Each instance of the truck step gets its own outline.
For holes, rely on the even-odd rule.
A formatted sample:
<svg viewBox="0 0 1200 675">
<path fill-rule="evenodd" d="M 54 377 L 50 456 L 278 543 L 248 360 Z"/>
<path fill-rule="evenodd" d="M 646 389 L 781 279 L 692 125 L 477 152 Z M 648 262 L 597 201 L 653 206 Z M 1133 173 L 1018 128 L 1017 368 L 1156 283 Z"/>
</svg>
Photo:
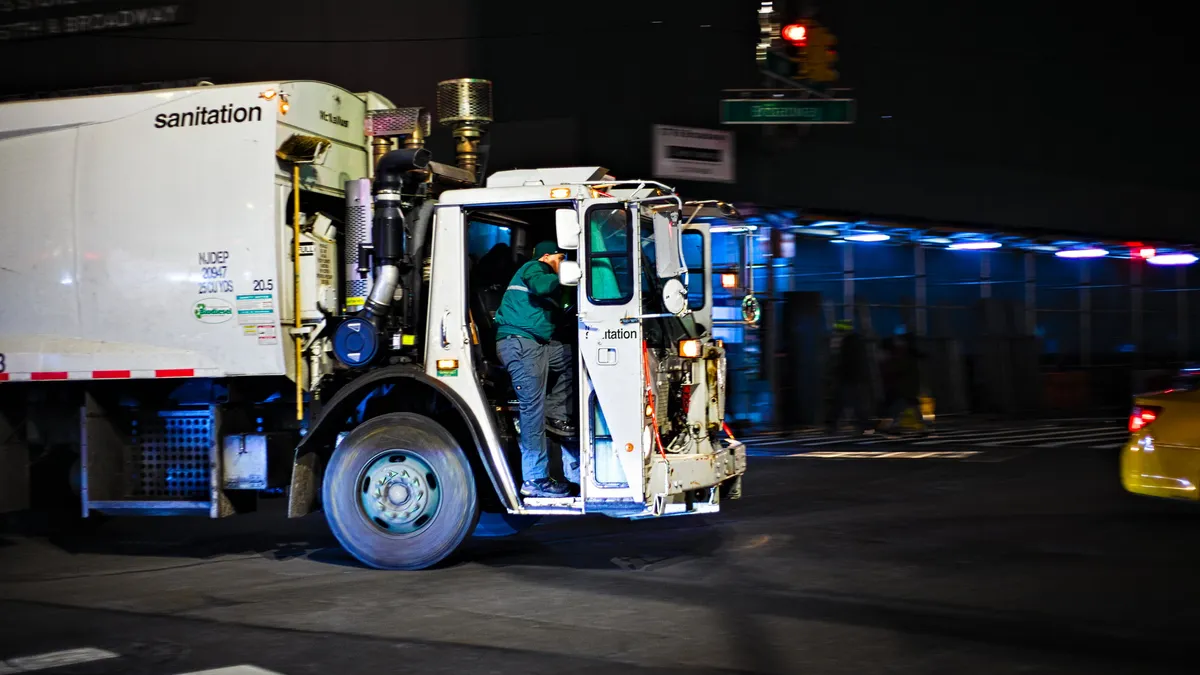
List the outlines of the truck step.
<svg viewBox="0 0 1200 675">
<path fill-rule="evenodd" d="M 577 497 L 553 497 L 549 498 L 527 497 L 523 497 L 523 503 L 526 509 L 542 513 L 560 512 L 567 513 L 582 512 L 584 504 L 584 499 Z"/>
<path fill-rule="evenodd" d="M 133 516 L 183 516 L 187 515 L 208 517 L 212 515 L 212 502 L 204 501 L 188 501 L 154 500 L 141 501 L 133 500 L 119 500 L 117 501 L 89 501 L 88 506 L 90 511 L 102 513 L 108 515 Z"/>
</svg>

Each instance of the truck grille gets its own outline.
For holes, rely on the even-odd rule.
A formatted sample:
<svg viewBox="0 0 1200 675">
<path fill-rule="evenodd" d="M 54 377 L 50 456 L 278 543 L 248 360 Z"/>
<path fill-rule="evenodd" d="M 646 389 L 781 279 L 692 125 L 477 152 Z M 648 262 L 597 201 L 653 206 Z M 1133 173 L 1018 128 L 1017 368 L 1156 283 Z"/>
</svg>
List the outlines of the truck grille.
<svg viewBox="0 0 1200 675">
<path fill-rule="evenodd" d="M 209 499 L 211 494 L 212 453 L 215 442 L 213 430 L 213 416 L 208 409 L 196 411 L 176 411 L 160 412 L 156 417 L 144 416 L 131 422 L 132 453 L 132 480 L 133 496 L 149 498 Z"/>
<path fill-rule="evenodd" d="M 431 114 L 422 107 L 407 107 L 394 109 L 369 111 L 365 120 L 365 135 L 373 137 L 410 136 L 419 128 L 426 138 L 431 132 Z"/>
<path fill-rule="evenodd" d="M 661 431 L 667 431 L 670 425 L 669 409 L 670 397 L 670 379 L 665 376 L 661 376 L 658 381 L 655 396 L 655 414 Z"/>
</svg>

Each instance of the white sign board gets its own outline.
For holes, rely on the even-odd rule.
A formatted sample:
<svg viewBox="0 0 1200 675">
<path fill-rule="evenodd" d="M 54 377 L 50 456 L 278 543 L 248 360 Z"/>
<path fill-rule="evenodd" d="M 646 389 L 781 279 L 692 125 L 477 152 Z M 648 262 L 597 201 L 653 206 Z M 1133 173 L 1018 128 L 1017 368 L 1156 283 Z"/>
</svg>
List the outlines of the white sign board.
<svg viewBox="0 0 1200 675">
<path fill-rule="evenodd" d="M 735 182 L 735 149 L 733 132 L 673 126 L 655 125 L 653 132 L 654 160 L 653 171 L 656 177 L 715 182 Z"/>
</svg>

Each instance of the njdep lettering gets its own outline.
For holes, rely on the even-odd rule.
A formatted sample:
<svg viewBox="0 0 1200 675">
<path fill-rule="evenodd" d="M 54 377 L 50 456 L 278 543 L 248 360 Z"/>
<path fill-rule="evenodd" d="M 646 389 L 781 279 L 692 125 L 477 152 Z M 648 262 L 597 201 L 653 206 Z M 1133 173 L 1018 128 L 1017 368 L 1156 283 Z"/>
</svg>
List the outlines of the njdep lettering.
<svg viewBox="0 0 1200 675">
<path fill-rule="evenodd" d="M 626 339 L 637 339 L 637 332 L 633 330 L 623 329 L 607 329 L 603 335 L 603 339 L 611 339 L 615 340 Z"/>
<path fill-rule="evenodd" d="M 329 113 L 325 111 L 319 111 L 319 115 L 321 120 L 343 127 L 349 127 L 349 120 L 340 117 L 340 116 Z"/>
<path fill-rule="evenodd" d="M 260 106 L 248 107 L 236 107 L 232 104 L 227 104 L 217 108 L 210 108 L 199 106 L 193 111 L 182 113 L 161 113 L 156 116 L 154 128 L 158 129 L 234 123 L 255 122 L 262 120 L 262 110 Z"/>
</svg>

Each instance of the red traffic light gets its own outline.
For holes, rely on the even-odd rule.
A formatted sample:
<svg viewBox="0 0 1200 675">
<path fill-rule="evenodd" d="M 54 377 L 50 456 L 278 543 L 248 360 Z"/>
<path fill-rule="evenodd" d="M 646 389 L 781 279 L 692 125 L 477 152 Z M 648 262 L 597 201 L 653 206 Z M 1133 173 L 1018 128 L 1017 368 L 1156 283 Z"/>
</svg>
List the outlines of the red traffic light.
<svg viewBox="0 0 1200 675">
<path fill-rule="evenodd" d="M 784 27 L 781 32 L 782 37 L 793 44 L 799 46 L 805 44 L 807 39 L 807 27 L 801 24 L 791 24 Z"/>
</svg>

